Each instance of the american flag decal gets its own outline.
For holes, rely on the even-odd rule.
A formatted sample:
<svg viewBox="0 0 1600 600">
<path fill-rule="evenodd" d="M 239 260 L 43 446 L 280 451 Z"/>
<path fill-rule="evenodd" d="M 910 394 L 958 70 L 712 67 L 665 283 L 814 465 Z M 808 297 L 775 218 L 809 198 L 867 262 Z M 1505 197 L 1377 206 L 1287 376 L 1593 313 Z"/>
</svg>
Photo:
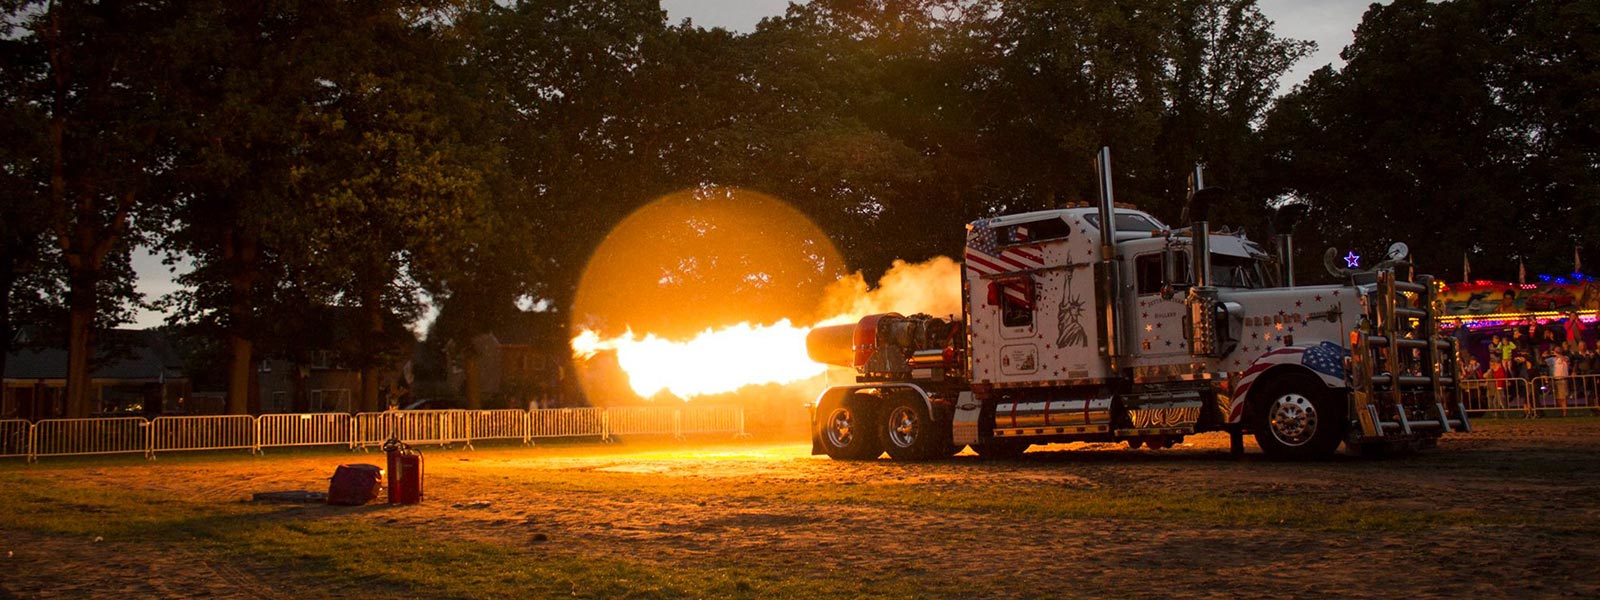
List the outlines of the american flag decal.
<svg viewBox="0 0 1600 600">
<path fill-rule="evenodd" d="M 1242 420 L 1248 392 L 1252 389 L 1259 376 L 1272 367 L 1281 364 L 1299 364 L 1313 371 L 1329 386 L 1337 388 L 1344 386 L 1343 360 L 1349 354 L 1344 348 L 1332 342 L 1324 341 L 1312 347 L 1290 347 L 1267 352 L 1256 359 L 1241 375 L 1235 388 L 1230 406 L 1230 423 Z"/>
<path fill-rule="evenodd" d="M 990 276 L 1027 271 L 1044 267 L 1044 258 L 1040 248 L 1027 246 L 1012 246 L 1003 249 L 999 248 L 996 229 L 986 220 L 972 223 L 972 232 L 965 253 L 965 266 L 980 276 Z M 1032 300 L 1026 296 L 1026 289 L 1021 286 L 1005 285 L 1004 290 L 1008 297 L 1020 304 L 1026 304 Z M 1012 236 L 1021 240 L 1030 239 L 1026 229 L 1018 226 L 1021 231 L 1012 231 Z"/>
</svg>

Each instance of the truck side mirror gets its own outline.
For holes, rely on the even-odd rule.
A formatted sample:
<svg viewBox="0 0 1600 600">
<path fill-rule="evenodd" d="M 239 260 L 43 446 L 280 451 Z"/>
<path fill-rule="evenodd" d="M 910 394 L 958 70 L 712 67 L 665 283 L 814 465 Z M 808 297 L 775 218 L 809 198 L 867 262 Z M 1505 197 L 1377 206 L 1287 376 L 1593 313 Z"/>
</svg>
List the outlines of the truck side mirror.
<svg viewBox="0 0 1600 600">
<path fill-rule="evenodd" d="M 1177 251 L 1169 247 L 1162 252 L 1162 285 L 1160 291 L 1161 298 L 1170 300 L 1177 295 L 1179 287 L 1186 287 L 1191 283 L 1179 274 L 1183 272 L 1183 259 Z"/>
</svg>

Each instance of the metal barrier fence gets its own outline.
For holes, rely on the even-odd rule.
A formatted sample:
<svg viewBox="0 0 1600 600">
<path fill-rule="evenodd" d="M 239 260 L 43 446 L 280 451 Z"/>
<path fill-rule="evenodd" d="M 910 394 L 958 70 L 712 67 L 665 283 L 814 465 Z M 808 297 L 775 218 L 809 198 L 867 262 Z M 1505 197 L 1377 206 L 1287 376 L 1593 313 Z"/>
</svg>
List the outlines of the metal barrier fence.
<svg viewBox="0 0 1600 600">
<path fill-rule="evenodd" d="M 151 422 L 139 417 L 44 420 L 34 424 L 33 442 L 29 452 L 29 460 L 46 455 L 57 456 L 132 453 L 148 453 L 150 448 L 149 430 Z"/>
<path fill-rule="evenodd" d="M 538 409 L 529 412 L 529 427 L 530 437 L 534 439 L 545 438 L 580 437 L 597 436 L 603 438 L 607 438 L 606 423 L 606 409 L 596 408 L 558 408 L 554 409 Z"/>
<path fill-rule="evenodd" d="M 0 457 L 28 457 L 31 443 L 32 428 L 27 420 L 0 420 Z"/>
<path fill-rule="evenodd" d="M 516 439 L 526 443 L 531 441 L 529 412 L 515 409 L 471 411 L 467 414 L 470 420 L 469 430 L 471 438 L 475 440 L 500 439 Z"/>
<path fill-rule="evenodd" d="M 697 407 L 682 412 L 679 421 L 680 435 L 710 433 L 719 433 L 729 431 L 744 432 L 743 417 L 743 411 L 737 407 Z"/>
<path fill-rule="evenodd" d="M 1519 378 L 1463 380 L 1460 387 L 1468 413 L 1483 416 L 1491 415 L 1508 416 L 1526 413 L 1530 404 L 1528 399 L 1532 397 L 1530 380 Z"/>
<path fill-rule="evenodd" d="M 744 434 L 744 415 L 740 407 L 652 406 L 639 407 L 469 411 L 465 410 L 399 411 L 354 414 L 334 413 L 215 416 L 164 416 L 149 420 L 140 417 L 42 420 L 33 424 L 23 420 L 0 420 L 0 457 L 24 457 L 33 462 L 41 456 L 116 454 L 142 454 L 153 458 L 157 452 L 242 449 L 258 452 L 271 447 L 345 445 L 352 449 L 380 446 L 392 436 L 413 445 L 471 443 L 476 440 L 519 439 L 527 443 L 539 438 L 592 437 L 608 440 L 614 435 L 670 435 L 679 438 L 692 434 Z"/>
<path fill-rule="evenodd" d="M 345 413 L 311 413 L 307 414 L 267 414 L 257 418 L 257 438 L 258 448 L 330 445 L 344 445 L 352 447 L 352 415 Z"/>
<path fill-rule="evenodd" d="M 148 453 L 188 450 L 208 450 L 249 449 L 253 452 L 259 451 L 256 419 L 248 415 L 231 415 L 226 416 L 158 417 L 150 422 Z"/>
<path fill-rule="evenodd" d="M 607 409 L 608 425 L 606 433 L 607 437 L 614 435 L 667 435 L 682 436 L 680 424 L 680 409 L 676 407 L 650 407 L 624 407 Z"/>
<path fill-rule="evenodd" d="M 1568 416 L 1572 414 L 1595 414 L 1600 396 L 1600 376 L 1592 375 L 1558 377 L 1542 376 L 1534 378 L 1531 383 L 1534 414 L 1542 416 Z"/>
<path fill-rule="evenodd" d="M 1573 414 L 1592 414 L 1600 412 L 1600 374 L 1564 377 L 1537 376 L 1531 379 L 1517 378 L 1464 380 L 1461 386 L 1469 413 L 1498 416 L 1565 416 Z"/>
<path fill-rule="evenodd" d="M 379 446 L 392 437 L 412 445 L 446 445 L 463 442 L 470 444 L 471 411 L 451 410 L 426 410 L 422 411 L 393 411 L 381 413 L 362 413 L 355 415 L 353 443 L 356 447 Z"/>
</svg>

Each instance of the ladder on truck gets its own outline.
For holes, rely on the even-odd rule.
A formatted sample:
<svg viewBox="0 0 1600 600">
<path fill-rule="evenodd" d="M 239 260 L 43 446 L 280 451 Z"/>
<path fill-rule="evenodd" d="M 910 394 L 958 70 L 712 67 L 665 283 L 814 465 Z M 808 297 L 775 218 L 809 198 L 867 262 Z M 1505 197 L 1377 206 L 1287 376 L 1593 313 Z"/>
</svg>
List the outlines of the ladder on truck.
<svg viewBox="0 0 1600 600">
<path fill-rule="evenodd" d="M 1454 338 L 1440 337 L 1436 318 L 1437 289 L 1431 275 L 1421 275 L 1413 281 L 1409 265 L 1399 265 L 1406 279 L 1399 279 L 1395 267 L 1376 270 L 1375 280 L 1366 296 L 1364 324 L 1352 333 L 1351 359 L 1353 380 L 1352 409 L 1360 425 L 1361 437 L 1368 439 L 1405 439 L 1421 434 L 1472 430 L 1459 394 L 1459 360 Z"/>
</svg>

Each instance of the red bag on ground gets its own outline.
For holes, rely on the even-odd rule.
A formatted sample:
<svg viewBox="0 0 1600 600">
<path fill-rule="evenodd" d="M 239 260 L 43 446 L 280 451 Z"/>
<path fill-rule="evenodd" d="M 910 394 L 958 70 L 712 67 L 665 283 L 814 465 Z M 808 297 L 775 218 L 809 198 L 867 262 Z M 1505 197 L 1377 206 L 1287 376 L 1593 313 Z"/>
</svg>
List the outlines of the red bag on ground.
<svg viewBox="0 0 1600 600">
<path fill-rule="evenodd" d="M 362 464 L 346 464 L 338 467 L 330 482 L 327 500 L 327 504 L 354 506 L 363 505 L 377 498 L 382 486 L 383 470 L 376 465 Z"/>
</svg>

